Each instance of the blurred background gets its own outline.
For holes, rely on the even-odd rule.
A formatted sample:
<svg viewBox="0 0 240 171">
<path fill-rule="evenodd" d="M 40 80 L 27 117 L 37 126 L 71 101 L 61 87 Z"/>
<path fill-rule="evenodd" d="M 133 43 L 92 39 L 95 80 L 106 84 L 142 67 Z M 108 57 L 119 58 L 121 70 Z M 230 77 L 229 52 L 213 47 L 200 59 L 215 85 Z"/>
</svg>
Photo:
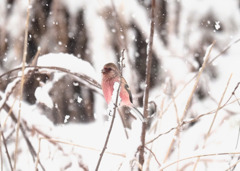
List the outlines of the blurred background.
<svg viewBox="0 0 240 171">
<path fill-rule="evenodd" d="M 134 103 L 138 106 L 142 106 L 143 90 L 143 84 L 145 77 L 146 56 L 146 51 L 150 29 L 150 19 L 151 1 L 147 0 L 121 1 L 87 1 L 83 0 L 79 1 L 51 0 L 32 0 L 30 7 L 30 16 L 28 38 L 27 63 L 30 65 L 40 46 L 40 56 L 49 53 L 67 53 L 75 55 L 78 58 L 88 61 L 95 68 L 97 73 L 99 73 L 103 65 L 108 62 L 117 62 L 121 54 L 121 50 L 126 48 L 126 68 L 124 72 L 132 89 L 134 97 Z M 222 51 L 226 45 L 235 39 L 239 31 L 239 1 L 234 0 L 226 1 L 189 0 L 177 1 L 172 0 L 168 1 L 162 0 L 157 0 L 156 4 L 154 44 L 151 83 L 151 87 L 161 87 L 168 77 L 174 82 L 173 86 L 177 86 L 186 72 L 195 72 L 199 70 L 203 61 L 203 57 L 207 46 L 216 40 L 215 51 Z M 7 0 L 0 1 L 0 56 L 1 74 L 6 72 L 20 65 L 22 60 L 26 17 L 26 10 L 29 1 Z M 64 119 L 64 115 L 67 113 L 71 116 L 71 120 L 79 122 L 90 122 L 94 120 L 94 110 L 93 106 L 95 99 L 93 93 L 90 89 L 72 85 L 75 80 L 67 75 L 55 83 L 50 91 L 52 99 L 59 108 L 49 110 L 43 105 L 41 106 L 48 114 L 55 123 L 62 123 Z M 39 84 L 38 77 L 45 82 L 50 76 L 35 73 L 28 80 L 25 85 L 24 95 L 27 102 L 31 104 L 36 104 L 36 99 L 34 93 Z M 210 65 L 207 70 L 210 80 L 214 79 L 219 76 L 214 65 Z M 203 99 L 207 94 L 202 87 L 199 87 L 197 93 L 198 99 Z M 5 79 L 1 84 L 0 88 L 3 92 L 8 84 L 13 79 Z M 85 97 L 83 103 L 77 103 L 77 96 Z M 181 72 L 175 72 L 177 66 Z"/>
</svg>

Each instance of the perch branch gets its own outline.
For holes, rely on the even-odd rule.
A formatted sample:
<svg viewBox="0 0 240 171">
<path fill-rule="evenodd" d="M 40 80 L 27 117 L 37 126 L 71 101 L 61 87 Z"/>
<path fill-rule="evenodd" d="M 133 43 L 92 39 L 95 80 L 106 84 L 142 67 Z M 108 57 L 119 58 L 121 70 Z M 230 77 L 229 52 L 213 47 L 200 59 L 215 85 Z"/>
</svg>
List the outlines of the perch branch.
<svg viewBox="0 0 240 171">
<path fill-rule="evenodd" d="M 114 110 L 113 113 L 112 119 L 108 133 L 105 141 L 104 146 L 100 154 L 100 155 L 95 171 L 99 171 L 98 170 L 100 166 L 101 161 L 103 157 L 105 151 L 107 147 L 107 146 L 110 136 L 113 126 L 116 114 L 116 112 L 118 105 L 117 107 L 119 97 L 120 89 L 122 83 L 122 79 L 120 79 L 120 82 L 117 90 L 117 94 L 114 107 L 113 110 Z M 122 59 L 120 61 L 120 77 L 122 77 L 122 71 L 124 64 L 123 66 L 124 54 L 125 49 L 123 49 L 122 52 Z"/>
</svg>

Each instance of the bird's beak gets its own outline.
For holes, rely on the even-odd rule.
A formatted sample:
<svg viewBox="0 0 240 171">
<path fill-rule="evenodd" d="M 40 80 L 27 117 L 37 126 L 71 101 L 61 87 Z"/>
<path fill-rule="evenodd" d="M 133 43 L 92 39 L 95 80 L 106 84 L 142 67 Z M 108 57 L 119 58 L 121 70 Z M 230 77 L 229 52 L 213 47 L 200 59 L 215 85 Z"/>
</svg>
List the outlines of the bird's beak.
<svg viewBox="0 0 240 171">
<path fill-rule="evenodd" d="M 103 74 L 106 73 L 106 69 L 104 67 L 101 71 Z"/>
</svg>

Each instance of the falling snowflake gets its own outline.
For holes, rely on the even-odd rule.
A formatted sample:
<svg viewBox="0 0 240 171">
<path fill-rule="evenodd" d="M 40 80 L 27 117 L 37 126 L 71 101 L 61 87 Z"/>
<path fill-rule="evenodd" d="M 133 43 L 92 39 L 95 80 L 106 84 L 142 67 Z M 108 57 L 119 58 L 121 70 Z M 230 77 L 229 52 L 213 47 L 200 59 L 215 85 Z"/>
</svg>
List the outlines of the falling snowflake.
<svg viewBox="0 0 240 171">
<path fill-rule="evenodd" d="M 215 24 L 215 29 L 218 30 L 221 28 L 220 23 L 220 21 L 216 21 Z"/>
<path fill-rule="evenodd" d="M 69 118 L 70 118 L 70 115 L 66 115 L 64 119 L 64 123 L 67 123 Z"/>
</svg>

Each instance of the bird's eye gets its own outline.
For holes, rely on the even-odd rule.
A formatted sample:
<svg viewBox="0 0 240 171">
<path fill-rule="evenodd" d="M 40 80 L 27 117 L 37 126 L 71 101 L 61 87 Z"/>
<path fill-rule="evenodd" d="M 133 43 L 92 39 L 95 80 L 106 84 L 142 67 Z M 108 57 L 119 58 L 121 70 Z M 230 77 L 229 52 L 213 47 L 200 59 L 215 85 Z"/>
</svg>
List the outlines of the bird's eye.
<svg viewBox="0 0 240 171">
<path fill-rule="evenodd" d="M 109 73 L 112 69 L 113 68 L 104 67 L 104 69 L 102 71 L 103 75 L 105 73 Z"/>
</svg>

